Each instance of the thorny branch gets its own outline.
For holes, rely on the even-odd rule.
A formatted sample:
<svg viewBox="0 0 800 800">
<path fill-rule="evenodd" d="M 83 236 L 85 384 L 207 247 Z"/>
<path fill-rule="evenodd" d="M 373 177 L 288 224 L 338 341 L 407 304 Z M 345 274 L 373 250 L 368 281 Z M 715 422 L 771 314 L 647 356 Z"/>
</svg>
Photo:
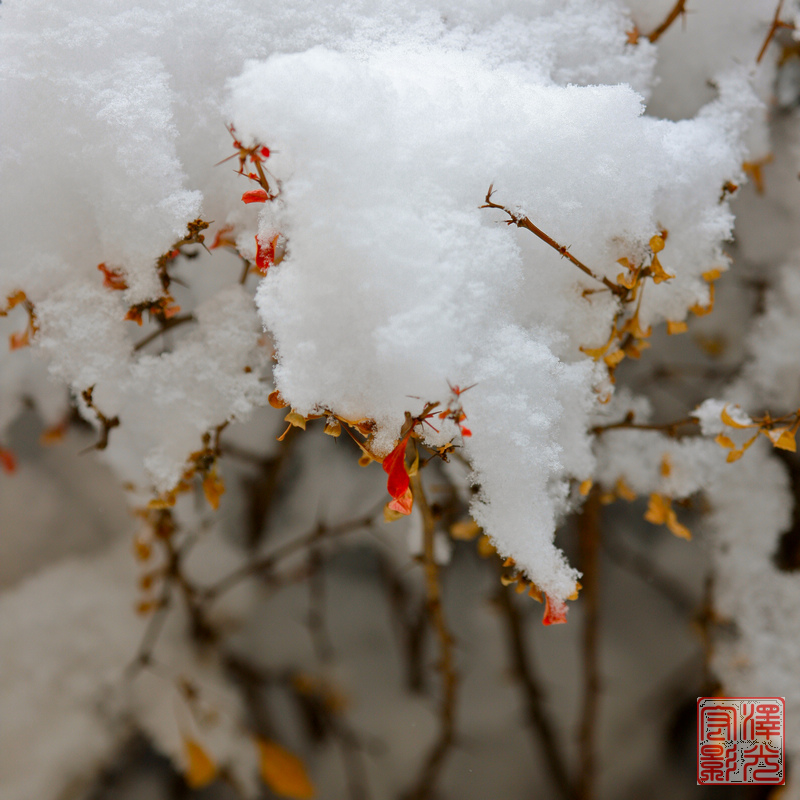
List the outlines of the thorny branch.
<svg viewBox="0 0 800 800">
<path fill-rule="evenodd" d="M 678 17 L 683 17 L 684 19 L 687 12 L 685 7 L 688 0 L 677 0 L 677 1 L 666 17 L 647 37 L 650 42 L 654 43 L 668 30 Z"/>
<path fill-rule="evenodd" d="M 756 59 L 756 63 L 759 64 L 763 58 L 769 45 L 779 29 L 784 28 L 793 30 L 795 28 L 794 24 L 781 21 L 780 16 L 784 0 L 779 0 L 774 16 L 767 35 Z"/>
<path fill-rule="evenodd" d="M 93 400 L 94 385 L 82 391 L 82 397 L 87 406 L 94 412 L 101 425 L 100 437 L 97 443 L 83 450 L 81 454 L 94 450 L 105 450 L 108 445 L 110 431 L 121 424 L 118 416 L 108 417 L 100 411 Z"/>
<path fill-rule="evenodd" d="M 440 654 L 438 665 L 443 685 L 439 711 L 440 725 L 439 734 L 423 765 L 415 784 L 405 796 L 409 800 L 425 800 L 433 795 L 437 779 L 455 739 L 456 705 L 459 678 L 455 670 L 452 635 L 448 629 L 443 607 L 439 568 L 434 557 L 435 518 L 425 495 L 419 471 L 410 477 L 413 496 L 423 520 L 423 534 L 424 538 L 423 561 L 429 618 L 438 638 Z"/>
<path fill-rule="evenodd" d="M 196 321 L 195 316 L 191 313 L 181 314 L 168 318 L 162 319 L 158 319 L 159 328 L 144 337 L 134 345 L 133 349 L 135 352 L 140 350 L 160 336 L 170 330 L 185 323 Z"/>
<path fill-rule="evenodd" d="M 485 198 L 485 203 L 479 208 L 488 208 L 500 210 L 507 214 L 509 218 L 507 224 L 516 226 L 530 231 L 589 276 L 595 280 L 601 282 L 611 291 L 618 296 L 624 296 L 629 292 L 626 288 L 613 282 L 606 277 L 599 276 L 570 253 L 568 248 L 559 244 L 534 224 L 527 216 L 523 216 L 502 205 L 495 203 L 491 200 L 493 192 L 493 187 L 491 184 Z"/>
</svg>

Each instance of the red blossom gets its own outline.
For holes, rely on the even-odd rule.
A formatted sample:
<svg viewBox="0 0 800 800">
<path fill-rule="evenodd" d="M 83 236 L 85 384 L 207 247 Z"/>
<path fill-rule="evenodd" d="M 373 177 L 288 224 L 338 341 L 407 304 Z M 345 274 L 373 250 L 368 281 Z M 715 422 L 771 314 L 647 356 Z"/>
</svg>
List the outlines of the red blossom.
<svg viewBox="0 0 800 800">
<path fill-rule="evenodd" d="M 384 460 L 382 466 L 388 476 L 387 489 L 393 500 L 389 505 L 391 509 L 403 514 L 410 514 L 413 500 L 410 489 L 410 482 L 405 463 L 405 455 L 409 437 L 407 434 L 395 448 Z"/>
<path fill-rule="evenodd" d="M 103 283 L 104 287 L 114 290 L 126 290 L 128 287 L 122 272 L 119 270 L 108 267 L 105 263 L 100 263 L 97 268 L 103 273 L 104 277 Z"/>
<path fill-rule="evenodd" d="M 545 607 L 544 616 L 542 621 L 544 625 L 563 624 L 567 622 L 567 607 L 565 602 L 553 600 L 549 595 L 545 595 Z"/>
<path fill-rule="evenodd" d="M 262 188 L 251 190 L 244 193 L 241 199 L 245 204 L 266 202 L 269 198 L 268 193 Z"/>
<path fill-rule="evenodd" d="M 268 268 L 274 264 L 275 260 L 275 251 L 279 236 L 277 233 L 269 242 L 268 247 L 262 247 L 257 235 L 256 238 L 257 247 L 256 258 L 256 266 L 258 270 L 262 275 L 266 275 Z"/>
<path fill-rule="evenodd" d="M 0 466 L 2 466 L 3 471 L 9 474 L 13 474 L 16 470 L 16 459 L 12 451 L 4 448 L 0 447 Z"/>
</svg>

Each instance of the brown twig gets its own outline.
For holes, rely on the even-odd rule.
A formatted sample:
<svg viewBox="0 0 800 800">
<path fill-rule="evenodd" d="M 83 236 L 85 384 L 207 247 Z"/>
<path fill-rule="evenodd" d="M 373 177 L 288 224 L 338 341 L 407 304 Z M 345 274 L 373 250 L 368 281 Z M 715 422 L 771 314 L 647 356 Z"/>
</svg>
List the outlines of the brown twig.
<svg viewBox="0 0 800 800">
<path fill-rule="evenodd" d="M 520 686 L 524 698 L 526 715 L 529 727 L 544 754 L 546 767 L 549 771 L 554 783 L 564 798 L 572 798 L 573 792 L 566 765 L 557 741 L 556 730 L 546 710 L 540 684 L 527 650 L 523 618 L 515 602 L 510 588 L 499 583 L 496 598 L 498 607 L 502 613 L 505 624 L 513 673 Z M 499 559 L 492 559 L 493 563 L 500 564 Z"/>
<path fill-rule="evenodd" d="M 567 247 L 561 245 L 540 229 L 526 216 L 522 216 L 502 205 L 492 202 L 493 187 L 491 184 L 485 198 L 485 203 L 479 208 L 490 208 L 500 210 L 507 214 L 509 218 L 507 224 L 512 224 L 530 231 L 593 279 L 602 283 L 611 291 L 618 296 L 623 297 L 628 293 L 628 289 L 596 274 L 588 267 L 570 253 Z"/>
<path fill-rule="evenodd" d="M 685 18 L 687 12 L 685 7 L 687 0 L 678 0 L 663 21 L 646 38 L 652 43 L 656 42 L 669 28 L 679 16 Z"/>
<path fill-rule="evenodd" d="M 439 775 L 455 739 L 455 733 L 458 678 L 454 664 L 453 638 L 448 628 L 443 608 L 439 569 L 434 557 L 435 517 L 425 495 L 419 471 L 410 478 L 414 501 L 423 519 L 424 544 L 422 557 L 425 577 L 428 615 L 438 640 L 440 655 L 438 667 L 442 680 L 443 690 L 439 708 L 439 734 L 424 762 L 417 779 L 405 797 L 409 800 L 425 800 L 433 795 Z"/>
<path fill-rule="evenodd" d="M 378 552 L 381 585 L 386 589 L 390 608 L 406 657 L 406 684 L 409 691 L 416 694 L 423 693 L 425 689 L 425 672 L 423 668 L 428 617 L 425 601 L 417 602 L 416 598 L 410 591 L 387 557 Z"/>
<path fill-rule="evenodd" d="M 180 314 L 170 318 L 159 320 L 159 328 L 146 336 L 135 344 L 133 348 L 134 352 L 138 351 L 157 338 L 166 332 L 184 323 L 196 321 L 195 316 L 191 313 Z"/>
<path fill-rule="evenodd" d="M 590 800 L 595 796 L 596 784 L 596 729 L 600 682 L 598 659 L 599 629 L 599 556 L 601 513 L 600 493 L 595 489 L 588 496 L 578 520 L 578 527 L 581 561 L 583 589 L 581 593 L 584 613 L 583 628 L 583 663 L 584 693 L 578 740 L 579 750 L 579 770 L 576 796 L 581 800 Z"/>
</svg>

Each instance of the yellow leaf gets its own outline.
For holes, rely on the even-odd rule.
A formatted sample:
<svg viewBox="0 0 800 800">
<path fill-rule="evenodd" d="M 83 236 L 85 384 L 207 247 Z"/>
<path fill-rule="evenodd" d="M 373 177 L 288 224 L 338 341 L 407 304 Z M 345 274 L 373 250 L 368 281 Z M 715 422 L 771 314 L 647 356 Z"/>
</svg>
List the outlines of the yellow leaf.
<svg viewBox="0 0 800 800">
<path fill-rule="evenodd" d="M 795 433 L 788 427 L 780 427 L 767 431 L 763 431 L 776 448 L 787 450 L 792 452 L 796 452 L 796 448 Z"/>
<path fill-rule="evenodd" d="M 664 249 L 665 245 L 664 237 L 663 239 L 661 235 L 656 235 L 651 238 L 649 243 L 651 250 L 655 253 L 657 253 Z"/>
<path fill-rule="evenodd" d="M 617 481 L 615 487 L 616 494 L 620 497 L 630 502 L 636 499 L 636 494 L 626 483 L 621 476 Z"/>
<path fill-rule="evenodd" d="M 740 449 L 736 450 L 731 450 L 728 454 L 727 459 L 726 459 L 728 463 L 732 463 L 741 458 L 745 451 L 751 446 L 758 436 L 758 431 L 753 437 L 746 442 L 744 444 Z"/>
<path fill-rule="evenodd" d="M 496 553 L 496 550 L 489 537 L 484 534 L 479 537 L 477 547 L 478 553 L 482 558 L 486 558 Z"/>
<path fill-rule="evenodd" d="M 472 540 L 480 533 L 481 529 L 478 523 L 471 519 L 454 522 L 450 528 L 450 534 L 453 539 L 464 541 Z"/>
<path fill-rule="evenodd" d="M 650 265 L 650 269 L 653 275 L 653 281 L 657 284 L 673 278 L 676 276 L 667 273 L 664 269 L 659 260 L 657 255 L 654 255 Z"/>
<path fill-rule="evenodd" d="M 753 427 L 753 424 L 745 424 L 737 422 L 727 411 L 727 406 L 725 406 L 722 411 L 720 416 L 723 423 L 731 427 L 739 429 L 744 429 Z"/>
<path fill-rule="evenodd" d="M 219 477 L 215 471 L 210 471 L 203 480 L 202 484 L 205 498 L 214 511 L 218 509 L 221 495 L 225 493 L 225 485 L 223 480 Z"/>
<path fill-rule="evenodd" d="M 636 283 L 637 275 L 634 273 L 626 275 L 622 272 L 617 275 L 617 283 L 618 283 L 628 289 L 633 289 Z"/>
<path fill-rule="evenodd" d="M 716 436 L 714 441 L 722 447 L 724 448 L 733 450 L 736 447 L 734 442 L 727 436 L 721 433 Z"/>
<path fill-rule="evenodd" d="M 187 762 L 185 777 L 187 784 L 192 788 L 201 788 L 213 782 L 217 773 L 216 765 L 211 758 L 198 742 L 190 738 L 184 738 L 184 745 Z"/>
<path fill-rule="evenodd" d="M 275 794 L 297 800 L 306 800 L 315 796 L 315 789 L 309 778 L 303 763 L 298 757 L 273 741 L 265 740 L 257 740 L 259 752 L 259 763 L 260 773 L 263 780 Z"/>
<path fill-rule="evenodd" d="M 325 424 L 324 433 L 331 436 L 335 437 L 339 437 L 341 434 L 341 425 L 339 421 L 334 417 L 328 417 Z"/>
<path fill-rule="evenodd" d="M 670 532 L 679 537 L 690 541 L 692 537 L 688 528 L 678 522 L 677 517 L 674 510 L 670 509 L 670 513 L 666 523 Z"/>
<path fill-rule="evenodd" d="M 687 323 L 684 321 L 667 321 L 667 331 L 668 335 L 674 335 L 682 333 L 687 331 L 688 327 Z"/>
<path fill-rule="evenodd" d="M 580 496 L 587 496 L 592 488 L 593 482 L 591 479 L 588 479 L 583 481 L 580 485 L 579 490 Z"/>
<path fill-rule="evenodd" d="M 269 394 L 268 400 L 269 404 L 276 409 L 280 409 L 286 407 L 287 403 L 283 398 L 278 390 L 275 390 Z"/>
<path fill-rule="evenodd" d="M 650 495 L 648 507 L 644 517 L 646 521 L 656 524 L 666 524 L 668 514 L 671 509 L 670 501 L 662 495 L 654 493 Z"/>
<path fill-rule="evenodd" d="M 306 419 L 296 411 L 292 410 L 285 416 L 285 421 L 289 422 L 293 426 L 298 427 L 304 430 L 306 429 Z"/>
<path fill-rule="evenodd" d="M 605 356 L 604 356 L 603 360 L 610 369 L 614 369 L 625 357 L 625 352 L 622 350 L 617 350 Z"/>
<path fill-rule="evenodd" d="M 712 283 L 720 278 L 722 274 L 722 268 L 715 268 L 710 270 L 703 273 L 702 274 L 703 279 L 708 283 Z"/>
</svg>

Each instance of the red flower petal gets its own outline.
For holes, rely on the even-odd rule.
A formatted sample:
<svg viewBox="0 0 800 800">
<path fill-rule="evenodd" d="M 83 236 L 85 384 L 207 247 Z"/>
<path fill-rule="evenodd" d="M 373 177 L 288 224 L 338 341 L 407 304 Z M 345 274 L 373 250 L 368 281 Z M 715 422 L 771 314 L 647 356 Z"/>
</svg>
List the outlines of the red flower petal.
<svg viewBox="0 0 800 800">
<path fill-rule="evenodd" d="M 545 595 L 545 610 L 543 620 L 543 625 L 562 624 L 567 623 L 567 608 L 566 603 L 552 600 L 549 595 Z"/>
<path fill-rule="evenodd" d="M 266 202 L 268 198 L 268 193 L 262 188 L 251 190 L 244 193 L 241 199 L 245 204 Z"/>
<path fill-rule="evenodd" d="M 460 430 L 463 437 L 470 437 L 473 435 L 472 434 L 471 430 L 467 428 L 462 426 Z"/>
<path fill-rule="evenodd" d="M 0 447 L 0 465 L 7 474 L 13 474 L 16 470 L 16 460 L 12 451 Z"/>
<path fill-rule="evenodd" d="M 256 262 L 256 267 L 264 276 L 267 272 L 268 268 L 274 264 L 275 256 L 275 250 L 279 236 L 277 233 L 270 241 L 268 247 L 262 247 L 257 235 L 256 238 L 257 245 Z"/>
<path fill-rule="evenodd" d="M 387 488 L 390 495 L 398 501 L 409 489 L 410 482 L 405 465 L 405 454 L 408 441 L 407 435 L 384 460 L 382 465 L 384 470 L 388 476 Z"/>
<path fill-rule="evenodd" d="M 267 158 L 269 158 L 270 154 L 270 151 L 268 147 L 264 146 L 259 151 L 262 157 Z"/>
<path fill-rule="evenodd" d="M 409 487 L 400 497 L 393 498 L 388 504 L 388 508 L 403 515 L 408 515 L 411 513 L 413 505 L 413 496 Z"/>
</svg>

